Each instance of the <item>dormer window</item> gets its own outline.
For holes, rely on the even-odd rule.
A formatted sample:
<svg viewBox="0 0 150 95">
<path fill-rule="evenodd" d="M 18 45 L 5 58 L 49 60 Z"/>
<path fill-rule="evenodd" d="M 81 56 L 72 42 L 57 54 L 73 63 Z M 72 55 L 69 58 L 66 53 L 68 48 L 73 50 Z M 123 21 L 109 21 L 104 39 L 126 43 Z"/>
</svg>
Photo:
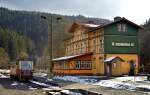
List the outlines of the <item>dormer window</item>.
<svg viewBox="0 0 150 95">
<path fill-rule="evenodd" d="M 117 27 L 118 31 L 121 32 L 126 32 L 127 30 L 126 24 L 118 24 Z"/>
</svg>

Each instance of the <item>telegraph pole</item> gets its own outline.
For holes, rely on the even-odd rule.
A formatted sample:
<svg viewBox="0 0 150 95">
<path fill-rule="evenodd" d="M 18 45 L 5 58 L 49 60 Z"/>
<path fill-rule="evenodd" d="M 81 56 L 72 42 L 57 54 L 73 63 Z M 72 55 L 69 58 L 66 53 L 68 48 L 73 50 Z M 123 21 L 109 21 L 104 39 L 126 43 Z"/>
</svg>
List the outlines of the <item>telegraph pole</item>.
<svg viewBox="0 0 150 95">
<path fill-rule="evenodd" d="M 52 78 L 53 74 L 52 72 L 53 68 L 53 61 L 52 63 L 53 55 L 53 17 L 51 14 L 50 18 L 50 22 L 49 24 L 48 20 L 46 16 L 41 16 L 42 19 L 45 19 L 48 27 L 48 54 L 49 52 L 48 56 L 49 54 L 48 61 L 48 78 Z M 56 20 L 61 20 L 61 18 L 59 17 L 57 17 Z M 49 26 L 50 24 L 50 28 Z M 49 30 L 50 30 L 50 31 L 49 32 Z"/>
</svg>

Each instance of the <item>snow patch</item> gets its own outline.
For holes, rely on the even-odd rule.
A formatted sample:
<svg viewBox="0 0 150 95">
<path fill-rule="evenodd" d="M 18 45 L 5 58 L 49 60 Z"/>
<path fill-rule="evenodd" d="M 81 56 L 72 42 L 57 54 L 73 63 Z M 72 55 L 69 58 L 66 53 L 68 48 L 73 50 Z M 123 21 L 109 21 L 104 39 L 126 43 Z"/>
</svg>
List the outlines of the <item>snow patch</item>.
<svg viewBox="0 0 150 95">
<path fill-rule="evenodd" d="M 75 76 L 54 76 L 53 79 L 57 79 L 67 81 L 75 82 L 80 83 L 91 84 L 97 82 L 97 80 L 95 79 L 89 79 L 87 78 L 83 79 L 79 77 Z"/>
<path fill-rule="evenodd" d="M 54 87 L 53 86 L 46 88 L 41 88 L 45 91 L 49 91 L 54 90 L 63 90 L 59 87 Z"/>
<path fill-rule="evenodd" d="M 33 86 L 29 86 L 27 87 L 31 90 L 36 90 L 38 88 L 31 87 Z"/>
<path fill-rule="evenodd" d="M 70 91 L 68 90 L 62 90 L 61 92 L 66 94 L 70 94 Z"/>
<path fill-rule="evenodd" d="M 16 82 L 14 82 L 10 85 L 15 86 L 19 84 L 19 83 L 15 81 Z"/>
<path fill-rule="evenodd" d="M 121 82 L 126 81 L 133 81 L 131 82 L 138 81 L 143 81 L 147 80 L 147 77 L 145 76 L 139 76 L 131 77 L 133 76 L 129 76 L 125 77 L 120 77 L 113 79 L 117 81 L 123 81 Z"/>
<path fill-rule="evenodd" d="M 91 24 L 85 24 L 85 26 L 92 27 L 97 27 L 101 25 Z"/>
<path fill-rule="evenodd" d="M 5 74 L 9 74 L 10 72 L 10 70 L 4 69 L 0 69 L 0 73 Z"/>
<path fill-rule="evenodd" d="M 39 73 L 34 73 L 33 77 L 34 76 L 43 77 L 47 77 L 47 74 L 45 73 L 37 72 Z"/>
<path fill-rule="evenodd" d="M 106 80 L 102 80 L 94 84 L 95 85 L 97 85 L 105 87 L 109 87 L 117 89 L 124 89 L 133 90 L 141 88 L 149 89 L 150 91 L 150 84 L 146 84 L 144 81 L 146 80 L 146 77 L 140 76 L 136 76 L 138 77 L 119 77 L 114 79 Z M 139 82 L 144 82 L 142 83 L 137 83 Z"/>
<path fill-rule="evenodd" d="M 0 73 L 0 78 L 8 78 L 10 77 L 6 76 L 5 75 Z"/>
<path fill-rule="evenodd" d="M 60 92 L 68 95 L 83 95 L 80 93 L 74 92 L 67 90 L 63 90 Z"/>
<path fill-rule="evenodd" d="M 50 87 L 52 85 L 50 85 L 43 83 L 35 81 L 30 80 L 30 82 L 38 85 L 46 87 Z"/>
</svg>

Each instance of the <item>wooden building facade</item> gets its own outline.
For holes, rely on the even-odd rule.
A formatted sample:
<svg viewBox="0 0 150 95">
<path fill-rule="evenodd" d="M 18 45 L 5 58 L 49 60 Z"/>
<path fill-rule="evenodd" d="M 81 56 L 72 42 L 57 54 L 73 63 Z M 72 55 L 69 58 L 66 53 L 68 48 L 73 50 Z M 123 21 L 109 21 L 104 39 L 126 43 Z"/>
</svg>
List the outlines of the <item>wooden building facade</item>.
<svg viewBox="0 0 150 95">
<path fill-rule="evenodd" d="M 77 23 L 75 22 L 71 27 L 69 31 L 69 32 L 73 34 L 74 35 L 70 38 L 66 40 L 66 53 L 64 57 L 53 59 L 54 64 L 53 73 L 55 74 L 76 75 L 111 75 L 116 76 L 126 74 L 131 74 L 136 70 L 137 73 L 139 65 L 139 54 L 138 35 L 138 31 L 143 28 L 130 21 L 125 18 L 117 17 L 116 17 L 112 23 L 100 25 L 81 23 Z"/>
</svg>

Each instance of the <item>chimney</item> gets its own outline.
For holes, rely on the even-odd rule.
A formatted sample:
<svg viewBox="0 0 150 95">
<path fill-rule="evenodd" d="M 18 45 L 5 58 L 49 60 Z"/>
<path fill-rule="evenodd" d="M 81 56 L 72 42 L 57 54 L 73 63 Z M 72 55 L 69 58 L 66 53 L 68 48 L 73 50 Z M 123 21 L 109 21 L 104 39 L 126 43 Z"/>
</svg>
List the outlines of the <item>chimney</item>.
<svg viewBox="0 0 150 95">
<path fill-rule="evenodd" d="M 121 19 L 121 17 L 120 16 L 116 16 L 115 18 L 114 16 L 114 21 L 117 21 Z"/>
</svg>

